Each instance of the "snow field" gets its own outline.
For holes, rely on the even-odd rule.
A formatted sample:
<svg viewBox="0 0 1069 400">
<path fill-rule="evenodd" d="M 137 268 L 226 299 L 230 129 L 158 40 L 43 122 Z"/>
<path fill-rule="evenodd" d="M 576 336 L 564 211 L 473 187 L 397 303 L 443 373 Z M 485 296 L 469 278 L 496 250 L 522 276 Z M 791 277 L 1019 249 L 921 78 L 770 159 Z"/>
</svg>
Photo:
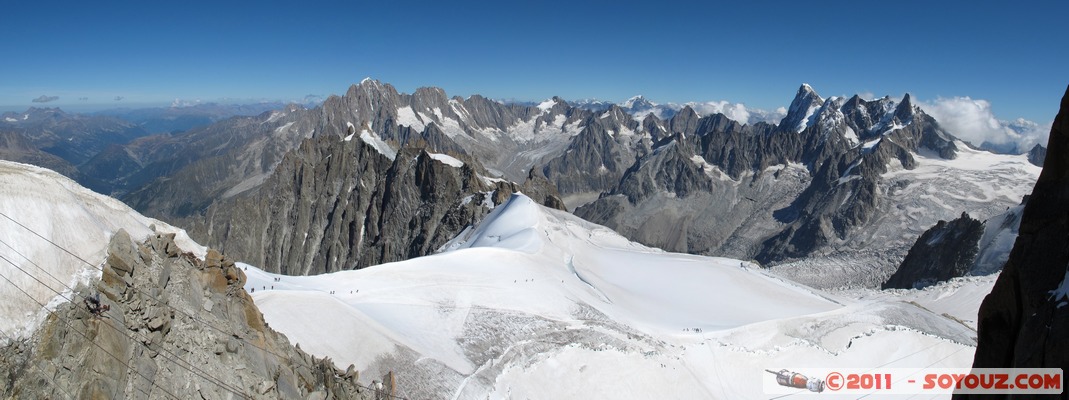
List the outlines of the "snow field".
<svg viewBox="0 0 1069 400">
<path fill-rule="evenodd" d="M 398 373 L 409 398 L 762 398 L 763 370 L 798 365 L 857 367 L 955 367 L 971 363 L 973 332 L 964 325 L 893 297 L 859 300 L 809 289 L 736 260 L 668 253 L 630 242 L 607 229 L 538 205 L 525 196 L 516 195 L 477 226 L 454 240 L 440 254 L 358 270 L 308 277 L 277 276 L 247 266 L 248 287 L 269 324 L 315 355 L 331 357 L 342 369 L 352 363 L 369 376 L 388 369 Z M 404 383 L 404 376 L 425 376 L 432 370 L 451 386 L 437 389 Z M 409 352 L 419 355 L 414 364 L 401 364 L 388 361 Z"/>
</svg>

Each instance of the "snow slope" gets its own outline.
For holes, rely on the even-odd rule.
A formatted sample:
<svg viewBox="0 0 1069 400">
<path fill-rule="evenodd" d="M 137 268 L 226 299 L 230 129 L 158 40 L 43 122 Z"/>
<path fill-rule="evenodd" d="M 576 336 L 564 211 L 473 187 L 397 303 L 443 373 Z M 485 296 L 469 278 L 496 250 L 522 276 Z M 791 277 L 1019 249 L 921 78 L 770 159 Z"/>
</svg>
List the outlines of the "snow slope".
<svg viewBox="0 0 1069 400">
<path fill-rule="evenodd" d="M 964 325 L 898 299 L 851 300 L 798 285 L 736 260 L 669 253 L 632 243 L 608 229 L 538 205 L 525 196 L 516 195 L 480 223 L 451 242 L 440 254 L 358 270 L 311 277 L 277 276 L 247 265 L 248 287 L 269 324 L 313 354 L 330 357 L 342 367 L 355 364 L 366 382 L 392 369 L 399 375 L 402 396 L 419 398 L 762 398 L 763 370 L 788 366 L 899 367 L 952 367 L 971 363 L 974 333 Z"/>
<path fill-rule="evenodd" d="M 142 240 L 154 231 L 177 233 L 176 242 L 183 248 L 203 257 L 204 249 L 192 242 L 184 232 L 159 221 L 144 217 L 118 200 L 92 192 L 58 173 L 30 165 L 0 161 L 0 212 L 8 217 L 0 216 L 0 258 L 0 274 L 12 282 L 0 279 L 0 327 L 6 335 L 22 335 L 33 329 L 41 316 L 39 303 L 47 303 L 60 300 L 53 290 L 61 292 L 94 276 L 99 277 L 100 272 L 34 234 L 38 234 L 52 241 L 86 261 L 99 265 L 105 258 L 107 245 L 114 232 L 124 228 L 135 240 Z M 42 281 L 36 281 L 18 268 L 25 270 Z M 12 283 L 32 296 L 32 300 L 18 290 Z M 27 227 L 19 226 L 15 221 Z"/>
</svg>

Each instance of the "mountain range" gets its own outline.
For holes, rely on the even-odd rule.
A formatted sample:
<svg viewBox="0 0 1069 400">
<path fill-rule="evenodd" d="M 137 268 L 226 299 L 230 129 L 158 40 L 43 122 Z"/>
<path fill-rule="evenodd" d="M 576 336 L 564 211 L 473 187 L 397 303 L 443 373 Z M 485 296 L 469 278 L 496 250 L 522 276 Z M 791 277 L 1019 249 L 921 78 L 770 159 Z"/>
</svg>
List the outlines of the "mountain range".
<svg viewBox="0 0 1069 400">
<path fill-rule="evenodd" d="M 617 104 L 552 99 L 528 104 L 449 96 L 440 88 L 421 88 L 408 95 L 385 83 L 367 79 L 313 107 L 292 104 L 253 115 L 236 115 L 178 132 L 152 134 L 141 125 L 110 116 L 83 116 L 46 108 L 2 116 L 0 156 L 57 170 L 78 182 L 29 165 L 0 161 L 3 221 L 4 259 L 23 275 L 3 290 L 1 365 L 37 365 L 14 376 L 3 394 L 114 398 L 163 397 L 166 392 L 209 398 L 253 393 L 266 397 L 345 398 L 383 391 L 412 398 L 558 397 L 759 397 L 767 368 L 807 360 L 811 365 L 965 366 L 976 346 L 980 298 L 989 292 L 1019 233 L 1026 202 L 1046 154 L 1039 146 L 1026 154 L 995 154 L 959 140 L 905 95 L 899 98 L 824 97 L 804 83 L 783 112 L 764 113 L 725 103 L 658 105 L 639 97 Z M 64 353 L 137 372 L 121 376 L 95 370 L 84 372 Z M 113 311 L 106 319 L 90 316 L 77 300 L 97 293 Z M 177 354 L 197 361 L 203 370 L 171 363 Z M 192 385 L 155 384 L 153 376 Z M 34 281 L 46 271 L 55 283 Z M 241 372 L 213 380 L 230 368 Z"/>
<path fill-rule="evenodd" d="M 969 326 L 990 276 L 900 294 L 867 290 L 847 296 L 813 289 L 782 278 L 746 261 L 665 252 L 629 241 L 613 231 L 547 207 L 520 193 L 509 196 L 479 223 L 448 241 L 439 254 L 349 271 L 296 277 L 268 272 L 194 243 L 180 230 L 141 215 L 110 198 L 92 192 L 51 171 L 0 160 L 0 188 L 34 188 L 6 194 L 0 203 L 6 247 L 18 285 L 0 285 L 3 307 L 7 344 L 0 347 L 0 364 L 12 371 L 0 392 L 8 396 L 110 398 L 377 398 L 594 397 L 676 397 L 751 398 L 763 396 L 771 377 L 762 370 L 806 360 L 811 366 L 863 362 L 892 367 L 954 367 L 966 364 L 976 341 Z M 110 309 L 95 317 L 87 311 L 82 299 L 95 296 Z M 53 277 L 55 293 L 32 282 Z M 37 288 L 33 299 L 16 288 Z"/>
<path fill-rule="evenodd" d="M 421 88 L 407 95 L 384 83 L 367 78 L 340 96 L 331 96 L 315 109 L 295 105 L 254 116 L 236 117 L 178 134 L 149 136 L 107 148 L 80 167 L 87 181 L 106 182 L 112 193 L 142 212 L 187 227 L 196 239 L 272 271 L 302 274 L 345 270 L 429 254 L 516 191 L 611 228 L 640 243 L 672 251 L 750 259 L 817 287 L 880 285 L 894 271 L 917 236 L 940 220 L 949 220 L 964 211 L 983 221 L 1020 202 L 1039 170 L 1025 156 L 988 154 L 954 138 L 905 95 L 901 100 L 822 97 L 810 85 L 802 85 L 777 125 L 766 122 L 742 123 L 720 113 L 701 115 L 691 105 L 664 107 L 636 97 L 620 105 L 573 105 L 556 97 L 537 104 L 504 103 L 479 96 L 449 98 L 441 88 Z M 838 265 L 830 278 L 819 269 Z"/>
</svg>

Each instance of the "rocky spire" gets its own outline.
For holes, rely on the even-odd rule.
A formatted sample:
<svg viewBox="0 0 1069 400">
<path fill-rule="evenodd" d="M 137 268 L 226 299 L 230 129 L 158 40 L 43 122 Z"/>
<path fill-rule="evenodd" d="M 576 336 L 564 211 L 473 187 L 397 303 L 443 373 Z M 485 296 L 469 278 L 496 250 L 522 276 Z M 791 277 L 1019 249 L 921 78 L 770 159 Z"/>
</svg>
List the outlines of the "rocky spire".
<svg viewBox="0 0 1069 400">
<path fill-rule="evenodd" d="M 798 90 L 795 97 L 790 106 L 787 114 L 781 122 L 780 126 L 786 129 L 790 129 L 799 132 L 805 129 L 807 125 L 809 117 L 824 103 L 824 99 L 818 95 L 810 85 L 803 83 Z"/>
</svg>

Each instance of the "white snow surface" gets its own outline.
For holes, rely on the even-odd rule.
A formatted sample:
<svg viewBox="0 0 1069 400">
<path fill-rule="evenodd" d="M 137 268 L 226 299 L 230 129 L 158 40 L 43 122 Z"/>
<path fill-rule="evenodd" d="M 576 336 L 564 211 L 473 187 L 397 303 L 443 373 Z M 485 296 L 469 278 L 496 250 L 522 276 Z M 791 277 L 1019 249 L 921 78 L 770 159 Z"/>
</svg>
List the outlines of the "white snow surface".
<svg viewBox="0 0 1069 400">
<path fill-rule="evenodd" d="M 419 118 L 410 106 L 399 107 L 397 111 L 397 121 L 398 125 L 409 127 L 414 129 L 417 131 L 422 131 L 425 129 L 426 125 L 425 121 Z"/>
<path fill-rule="evenodd" d="M 18 268 L 0 259 L 0 274 L 27 292 L 33 299 L 20 292 L 7 281 L 0 281 L 0 328 L 8 335 L 22 336 L 32 332 L 46 314 L 41 311 L 40 303 L 54 304 L 72 295 L 57 296 L 56 292 L 70 292 L 67 288 L 100 276 L 100 272 L 34 234 L 31 230 L 98 267 L 105 258 L 107 246 L 113 234 L 120 229 L 126 230 L 134 240 L 143 240 L 155 232 L 176 233 L 176 243 L 183 249 L 203 258 L 207 250 L 192 241 L 184 231 L 159 221 L 142 216 L 118 200 L 91 191 L 53 171 L 29 165 L 0 160 L 0 212 L 30 229 L 26 229 L 0 215 L 0 255 L 18 266 Z M 49 286 L 34 280 L 27 272 Z"/>
<path fill-rule="evenodd" d="M 1018 235 L 1019 230 L 1020 218 L 1023 213 L 1024 204 L 1007 209 L 1004 213 L 992 217 L 984 222 L 984 232 L 979 243 L 979 251 L 969 275 L 988 275 L 1000 271 L 1008 258 Z"/>
<path fill-rule="evenodd" d="M 10 122 L 17 122 L 18 120 L 14 118 L 9 117 L 5 117 L 5 121 Z"/>
<path fill-rule="evenodd" d="M 823 107 L 822 102 L 815 101 L 808 107 L 805 116 L 798 124 L 795 128 L 796 133 L 800 133 L 810 126 L 815 122 L 814 115 Z"/>
<path fill-rule="evenodd" d="M 428 153 L 431 158 L 455 168 L 461 168 L 464 164 L 463 162 L 451 156 L 445 154 L 433 153 Z"/>
<path fill-rule="evenodd" d="M 376 134 L 365 129 L 360 132 L 359 138 L 363 141 L 374 148 L 380 153 L 384 155 L 392 161 L 396 158 L 397 151 L 394 149 L 380 137 Z"/>
<path fill-rule="evenodd" d="M 552 99 L 548 99 L 544 101 L 537 105 L 537 108 L 543 112 L 543 113 L 547 112 L 551 109 L 556 105 L 556 100 Z"/>
<path fill-rule="evenodd" d="M 1015 205 L 1019 203 L 1023 196 L 1031 192 L 1041 168 L 1030 163 L 1027 159 L 1027 155 L 1000 155 L 972 149 L 962 142 L 955 142 L 959 150 L 955 159 L 947 160 L 925 151 L 915 155 L 917 167 L 912 170 L 893 168 L 882 176 L 888 180 L 907 177 L 928 187 L 936 186 L 928 193 L 937 193 L 944 192 L 946 196 L 953 199 L 978 203 L 988 203 L 998 200 L 1008 201 Z M 957 185 L 946 185 L 942 182 L 950 179 L 956 181 Z"/>
<path fill-rule="evenodd" d="M 959 277 L 921 289 L 891 289 L 887 290 L 867 289 L 849 289 L 835 293 L 841 296 L 869 301 L 879 300 L 884 301 L 894 300 L 906 302 L 913 302 L 937 314 L 950 316 L 961 321 L 973 330 L 976 330 L 979 306 L 986 295 L 990 293 L 993 286 L 1000 273 L 996 272 L 992 275 Z"/>
<path fill-rule="evenodd" d="M 477 226 L 469 228 L 434 255 L 352 271 L 305 277 L 279 276 L 247 266 L 248 287 L 269 324 L 314 355 L 331 357 L 341 368 L 354 364 L 367 382 L 391 369 L 401 377 L 401 395 L 418 398 L 762 398 L 763 369 L 789 365 L 860 367 L 961 367 L 971 363 L 973 335 L 967 326 L 896 298 L 852 300 L 801 286 L 738 260 L 669 253 L 630 242 L 610 230 L 565 213 L 544 208 L 523 195 L 515 195 Z"/>
</svg>

